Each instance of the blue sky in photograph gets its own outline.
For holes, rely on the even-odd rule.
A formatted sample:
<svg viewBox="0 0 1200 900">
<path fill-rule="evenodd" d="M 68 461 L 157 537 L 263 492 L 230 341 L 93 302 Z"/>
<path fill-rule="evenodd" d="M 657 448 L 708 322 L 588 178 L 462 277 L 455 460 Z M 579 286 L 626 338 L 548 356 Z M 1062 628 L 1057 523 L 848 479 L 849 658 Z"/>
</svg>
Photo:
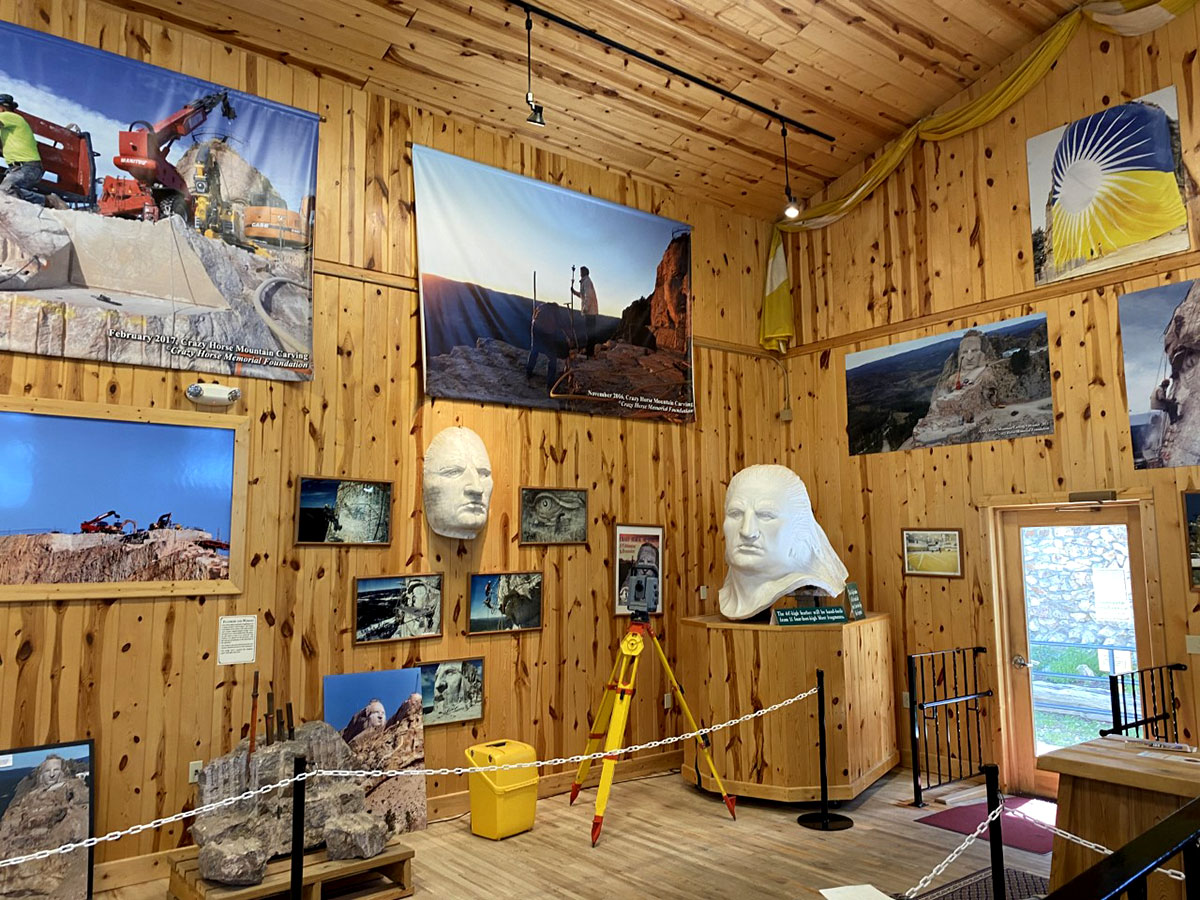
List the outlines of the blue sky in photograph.
<svg viewBox="0 0 1200 900">
<path fill-rule="evenodd" d="M 233 476 L 234 430 L 4 412 L 0 412 L 0 532 L 25 530 L 79 532 L 81 522 L 111 510 L 145 528 L 162 514 L 171 511 L 176 524 L 201 528 L 227 540 L 230 533 Z"/>
<path fill-rule="evenodd" d="M 1170 377 L 1170 369 L 1163 350 L 1163 336 L 1175 309 L 1185 298 L 1193 282 L 1186 281 L 1122 295 L 1119 301 L 1119 311 L 1124 364 L 1125 386 L 1130 417 L 1149 413 L 1151 395 L 1163 379 Z"/>
<path fill-rule="evenodd" d="M 98 177 L 127 174 L 115 168 L 112 161 L 117 152 L 118 133 L 137 119 L 155 123 L 189 103 L 223 87 L 6 23 L 0 23 L 0 92 L 13 94 L 20 111 L 63 125 L 73 123 L 91 134 Z M 201 140 L 228 135 L 235 150 L 265 174 L 293 210 L 299 210 L 304 196 L 315 193 L 317 120 L 314 115 L 239 92 L 231 92 L 230 99 L 237 118 L 227 121 L 216 108 L 193 135 L 177 140 L 167 157 L 176 163 L 194 139 Z"/>
<path fill-rule="evenodd" d="M 421 693 L 419 669 L 404 669 L 325 676 L 323 680 L 324 694 L 324 720 L 339 731 L 347 725 L 351 717 L 365 706 L 371 699 L 379 699 L 383 704 L 389 719 L 411 694 Z"/>
<path fill-rule="evenodd" d="M 422 275 L 434 275 L 532 298 L 533 272 L 537 271 L 537 300 L 566 304 L 570 298 L 571 266 L 588 266 L 602 314 L 618 316 L 630 302 L 653 292 L 658 264 L 674 233 L 687 225 L 416 145 L 413 152 L 419 268 Z"/>
<path fill-rule="evenodd" d="M 846 358 L 846 371 L 850 372 L 859 367 L 879 360 L 906 354 L 930 345 L 960 338 L 968 330 L 975 330 L 985 334 L 1000 329 L 1006 329 L 1018 324 L 1037 318 L 1044 318 L 1045 314 L 1039 313 L 1028 316 L 1004 320 L 990 324 L 973 326 L 972 329 L 963 329 L 953 332 L 937 334 L 927 337 L 848 354 Z"/>
<path fill-rule="evenodd" d="M 48 756 L 57 756 L 63 759 L 79 760 L 89 758 L 90 746 L 86 744 L 75 744 L 49 749 L 39 749 L 10 754 L 4 751 L 0 751 L 0 757 L 12 755 L 12 767 L 5 767 L 14 769 L 31 768 L 40 765 Z"/>
</svg>

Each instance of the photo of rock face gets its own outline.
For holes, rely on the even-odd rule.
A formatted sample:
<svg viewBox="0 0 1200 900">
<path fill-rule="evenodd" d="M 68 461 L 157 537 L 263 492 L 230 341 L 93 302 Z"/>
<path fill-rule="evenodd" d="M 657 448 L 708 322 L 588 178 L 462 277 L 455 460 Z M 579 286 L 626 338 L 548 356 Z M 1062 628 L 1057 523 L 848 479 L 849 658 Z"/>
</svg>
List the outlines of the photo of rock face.
<svg viewBox="0 0 1200 900">
<path fill-rule="evenodd" d="M 425 725 L 445 724 L 482 718 L 484 688 L 483 658 L 426 664 L 412 671 L 419 671 L 424 713 Z"/>
<path fill-rule="evenodd" d="M 391 497 L 392 485 L 387 482 L 372 482 L 306 477 L 301 477 L 299 489 L 297 543 L 387 544 L 390 540 Z"/>
<path fill-rule="evenodd" d="M 441 633 L 442 615 L 442 575 L 410 575 L 355 579 L 355 640 L 359 642 L 385 641 L 437 635 Z"/>
<path fill-rule="evenodd" d="M 543 577 L 541 572 L 472 575 L 470 581 L 470 610 L 467 633 L 473 634 L 491 632 L 536 629 L 542 627 L 542 593 Z"/>
<path fill-rule="evenodd" d="M 553 544 L 564 543 L 585 543 L 587 539 L 587 491 L 574 489 L 532 488 L 521 488 L 520 499 L 520 542 Z"/>
<path fill-rule="evenodd" d="M 424 767 L 425 752 L 423 710 L 419 672 L 415 668 L 328 676 L 324 680 L 324 715 L 327 722 L 339 730 L 353 757 L 355 768 L 388 770 L 419 769 Z M 426 828 L 426 789 L 424 776 L 368 779 L 365 784 L 367 812 L 383 818 L 391 835 Z"/>
<path fill-rule="evenodd" d="M 0 859 L 57 847 L 91 837 L 91 743 L 83 743 L 0 754 Z M 91 851 L 83 849 L 0 870 L 0 900 L 86 900 L 91 897 Z"/>
<path fill-rule="evenodd" d="M 851 455 L 1014 438 L 1053 433 L 1054 421 L 1046 315 L 1040 314 L 851 354 L 846 356 L 847 430 Z"/>
</svg>

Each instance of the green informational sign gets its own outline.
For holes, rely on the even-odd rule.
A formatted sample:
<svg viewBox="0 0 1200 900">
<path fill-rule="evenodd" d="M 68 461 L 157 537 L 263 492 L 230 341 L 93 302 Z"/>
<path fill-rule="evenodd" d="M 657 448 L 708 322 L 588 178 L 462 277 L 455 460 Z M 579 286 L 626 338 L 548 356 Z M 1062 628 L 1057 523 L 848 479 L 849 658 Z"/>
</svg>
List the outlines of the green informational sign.
<svg viewBox="0 0 1200 900">
<path fill-rule="evenodd" d="M 776 609 L 774 615 L 776 625 L 798 625 L 843 623 L 847 621 L 846 610 L 838 605 L 828 607 L 807 607 Z"/>
<path fill-rule="evenodd" d="M 865 618 L 865 613 L 862 604 L 861 598 L 857 584 L 854 582 L 848 582 L 845 589 L 849 602 L 851 618 L 855 620 L 859 620 Z"/>
</svg>

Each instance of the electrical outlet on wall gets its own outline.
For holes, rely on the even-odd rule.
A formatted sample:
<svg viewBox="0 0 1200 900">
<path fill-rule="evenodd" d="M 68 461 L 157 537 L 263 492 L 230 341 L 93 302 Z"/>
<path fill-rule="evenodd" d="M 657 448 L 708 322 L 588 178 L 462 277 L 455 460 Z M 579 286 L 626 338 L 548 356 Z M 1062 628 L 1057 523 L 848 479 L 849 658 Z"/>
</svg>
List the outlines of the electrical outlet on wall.
<svg viewBox="0 0 1200 900">
<path fill-rule="evenodd" d="M 189 763 L 188 768 L 188 783 L 193 784 L 198 783 L 198 778 L 203 766 L 203 760 L 194 760 Z"/>
<path fill-rule="evenodd" d="M 910 706 L 910 697 L 909 692 L 905 691 L 901 693 L 902 708 L 908 709 Z"/>
<path fill-rule="evenodd" d="M 669 710 L 673 708 L 673 696 L 671 692 L 665 692 L 663 698 L 663 702 L 664 710 Z"/>
<path fill-rule="evenodd" d="M 1200 635 L 1187 634 L 1186 637 L 1186 649 L 1188 654 L 1196 654 L 1200 655 Z"/>
<path fill-rule="evenodd" d="M 706 600 L 708 595 L 708 589 L 706 585 L 701 585 L 699 588 L 699 596 L 701 600 Z"/>
</svg>

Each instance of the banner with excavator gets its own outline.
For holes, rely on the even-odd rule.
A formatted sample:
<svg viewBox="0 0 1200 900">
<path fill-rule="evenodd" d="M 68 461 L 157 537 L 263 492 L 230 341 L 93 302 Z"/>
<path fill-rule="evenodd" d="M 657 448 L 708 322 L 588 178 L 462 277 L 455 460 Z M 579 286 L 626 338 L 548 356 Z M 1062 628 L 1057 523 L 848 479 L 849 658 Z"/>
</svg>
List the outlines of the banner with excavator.
<svg viewBox="0 0 1200 900">
<path fill-rule="evenodd" d="M 5 23 L 0 27 L 0 350 L 278 380 L 312 379 L 312 243 L 318 120 L 315 115 L 197 79 Z"/>
<path fill-rule="evenodd" d="M 694 421 L 690 263 L 691 226 L 420 146 L 412 147 L 426 390 L 428 395 L 615 416 L 682 422 Z"/>
</svg>

